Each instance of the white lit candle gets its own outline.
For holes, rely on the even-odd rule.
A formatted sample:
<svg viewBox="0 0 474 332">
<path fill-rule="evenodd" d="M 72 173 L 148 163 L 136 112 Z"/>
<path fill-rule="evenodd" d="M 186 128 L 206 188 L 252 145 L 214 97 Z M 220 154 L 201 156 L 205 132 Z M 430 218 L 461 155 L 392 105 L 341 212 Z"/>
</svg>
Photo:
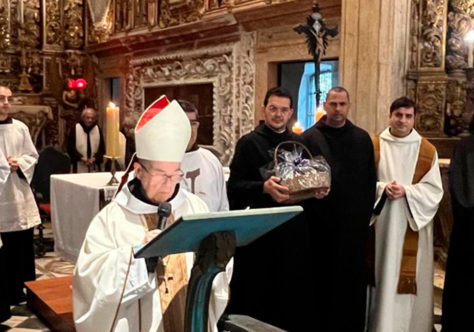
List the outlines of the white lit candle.
<svg viewBox="0 0 474 332">
<path fill-rule="evenodd" d="M 317 108 L 317 109 L 315 113 L 315 121 L 316 123 L 320 121 L 319 120 L 326 114 L 326 111 L 321 107 Z"/>
<path fill-rule="evenodd" d="M 119 109 L 114 103 L 110 102 L 106 110 L 106 154 L 108 157 L 115 158 L 119 157 L 120 152 L 119 145 Z"/>
<path fill-rule="evenodd" d="M 303 132 L 303 128 L 298 121 L 293 125 L 292 130 L 292 132 L 298 135 L 299 135 Z"/>
</svg>

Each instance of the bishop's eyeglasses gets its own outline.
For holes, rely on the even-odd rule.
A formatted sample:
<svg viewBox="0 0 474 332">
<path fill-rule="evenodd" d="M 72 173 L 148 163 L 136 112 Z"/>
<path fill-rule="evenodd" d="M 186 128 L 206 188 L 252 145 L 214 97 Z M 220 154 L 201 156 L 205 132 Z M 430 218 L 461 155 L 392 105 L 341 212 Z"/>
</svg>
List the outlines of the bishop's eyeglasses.
<svg viewBox="0 0 474 332">
<path fill-rule="evenodd" d="M 184 174 L 181 170 L 178 171 L 173 174 L 169 175 L 162 171 L 150 171 L 142 162 L 138 161 L 138 162 L 143 169 L 149 174 L 153 177 L 159 179 L 161 184 L 162 184 L 168 181 L 168 180 L 174 182 L 180 182 L 180 181 Z"/>
</svg>

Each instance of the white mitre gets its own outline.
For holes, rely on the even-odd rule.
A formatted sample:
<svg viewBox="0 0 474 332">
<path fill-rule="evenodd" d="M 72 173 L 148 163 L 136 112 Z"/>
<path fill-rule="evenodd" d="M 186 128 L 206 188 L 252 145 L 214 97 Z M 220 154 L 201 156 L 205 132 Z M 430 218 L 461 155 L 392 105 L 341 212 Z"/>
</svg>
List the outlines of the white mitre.
<svg viewBox="0 0 474 332">
<path fill-rule="evenodd" d="M 155 161 L 176 162 L 181 162 L 191 135 L 191 128 L 189 120 L 185 113 L 180 106 L 175 100 L 170 103 L 166 96 L 163 95 L 149 106 L 143 113 L 137 123 L 135 130 L 135 141 L 137 158 Z"/>
</svg>

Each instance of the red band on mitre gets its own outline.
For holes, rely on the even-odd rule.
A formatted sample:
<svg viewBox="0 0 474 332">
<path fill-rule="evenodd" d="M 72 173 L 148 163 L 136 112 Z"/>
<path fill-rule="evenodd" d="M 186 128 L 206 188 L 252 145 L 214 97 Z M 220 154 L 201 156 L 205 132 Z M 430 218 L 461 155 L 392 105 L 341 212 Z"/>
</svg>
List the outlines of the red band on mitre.
<svg viewBox="0 0 474 332">
<path fill-rule="evenodd" d="M 167 97 L 163 95 L 145 110 L 136 126 L 135 131 L 137 131 L 141 128 L 149 121 L 167 106 L 170 102 Z"/>
</svg>

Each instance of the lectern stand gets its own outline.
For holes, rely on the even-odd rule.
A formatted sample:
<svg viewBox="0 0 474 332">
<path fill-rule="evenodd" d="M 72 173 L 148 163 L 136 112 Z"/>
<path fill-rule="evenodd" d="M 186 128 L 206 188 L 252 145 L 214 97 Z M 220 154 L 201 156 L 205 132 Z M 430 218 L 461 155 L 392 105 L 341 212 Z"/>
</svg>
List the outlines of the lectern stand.
<svg viewBox="0 0 474 332">
<path fill-rule="evenodd" d="M 135 254 L 136 258 L 164 257 L 170 254 L 189 252 L 197 252 L 197 257 L 192 270 L 187 292 L 185 332 L 207 332 L 209 299 L 213 279 L 218 273 L 224 271 L 227 264 L 233 255 L 237 246 L 245 246 L 303 211 L 299 206 L 283 207 L 233 211 L 191 215 L 183 217 L 165 230 Z"/>
</svg>

